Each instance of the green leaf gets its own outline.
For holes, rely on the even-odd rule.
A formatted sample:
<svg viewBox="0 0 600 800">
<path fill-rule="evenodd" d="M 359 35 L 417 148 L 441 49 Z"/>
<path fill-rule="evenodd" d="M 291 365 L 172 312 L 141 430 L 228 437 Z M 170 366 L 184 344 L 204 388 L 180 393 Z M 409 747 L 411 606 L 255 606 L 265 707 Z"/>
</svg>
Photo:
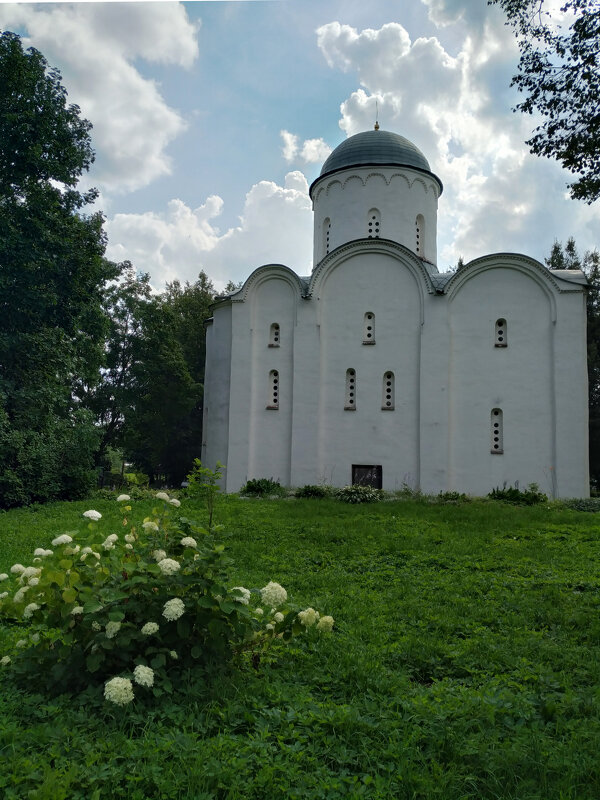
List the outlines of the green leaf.
<svg viewBox="0 0 600 800">
<path fill-rule="evenodd" d="M 44 577 L 48 583 L 54 583 L 61 587 L 65 584 L 65 573 L 61 572 L 50 570 L 42 572 Z"/>
<path fill-rule="evenodd" d="M 67 588 L 62 593 L 62 598 L 66 604 L 72 603 L 76 600 L 77 596 L 77 591 L 73 588 Z"/>
<path fill-rule="evenodd" d="M 203 651 L 201 647 L 197 645 L 194 645 L 191 649 L 191 654 L 192 658 L 197 659 L 201 658 Z"/>
<path fill-rule="evenodd" d="M 63 569 L 65 570 L 70 569 L 73 565 L 73 561 L 68 559 L 63 559 L 59 561 L 59 566 Z"/>
<path fill-rule="evenodd" d="M 125 614 L 121 611 L 114 609 L 109 611 L 108 615 L 109 621 L 121 622 L 125 618 Z"/>
<path fill-rule="evenodd" d="M 102 604 L 95 600 L 90 600 L 85 603 L 83 607 L 84 609 L 84 613 L 95 613 L 99 611 L 103 608 Z"/>
<path fill-rule="evenodd" d="M 150 665 L 155 670 L 159 669 L 166 664 L 166 658 L 164 653 L 159 653 L 151 660 Z"/>
<path fill-rule="evenodd" d="M 89 672 L 93 673 L 97 671 L 101 665 L 104 660 L 104 656 L 102 651 L 98 650 L 91 654 L 86 658 L 86 666 Z"/>
</svg>

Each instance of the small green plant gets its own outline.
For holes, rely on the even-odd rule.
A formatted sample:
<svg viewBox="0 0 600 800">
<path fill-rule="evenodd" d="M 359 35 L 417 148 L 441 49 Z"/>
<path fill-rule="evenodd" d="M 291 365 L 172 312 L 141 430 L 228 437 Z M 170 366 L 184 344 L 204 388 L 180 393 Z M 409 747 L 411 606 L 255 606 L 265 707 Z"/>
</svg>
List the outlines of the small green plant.
<svg viewBox="0 0 600 800">
<path fill-rule="evenodd" d="M 547 502 L 548 498 L 544 493 L 540 492 L 537 484 L 532 483 L 524 490 L 520 490 L 517 483 L 514 487 L 507 487 L 505 484 L 502 489 L 496 488 L 488 494 L 489 498 L 506 502 L 516 505 L 524 505 L 529 506 Z"/>
<path fill-rule="evenodd" d="M 173 691 L 175 683 L 191 670 L 199 671 L 205 682 L 249 649 L 255 665 L 275 638 L 287 640 L 313 626 L 322 631 L 331 631 L 334 619 L 310 608 L 299 611 L 289 604 L 286 589 L 272 581 L 258 591 L 228 584 L 229 560 L 211 532 L 179 514 L 180 501 L 158 491 L 153 512 L 141 521 L 133 521 L 129 495 L 119 495 L 123 519 L 120 533 L 102 533 L 101 513 L 91 510 L 84 512 L 88 528 L 61 534 L 52 541 L 52 549 L 36 548 L 31 565 L 13 564 L 9 573 L 0 574 L 0 617 L 24 629 L 13 653 L 0 656 L 0 665 L 11 669 L 16 678 L 26 684 L 44 685 L 58 693 L 76 693 L 87 690 L 102 692 L 107 701 L 123 707 L 138 697 L 158 698 Z"/>
<path fill-rule="evenodd" d="M 453 491 L 442 492 L 440 491 L 436 498 L 436 501 L 441 504 L 457 504 L 471 502 L 471 498 L 466 494 Z"/>
<path fill-rule="evenodd" d="M 258 479 L 249 479 L 239 492 L 243 495 L 261 497 L 272 495 L 282 496 L 287 491 L 281 486 L 280 482 L 270 478 L 262 478 Z"/>
<path fill-rule="evenodd" d="M 187 477 L 188 485 L 185 493 L 190 497 L 204 499 L 206 503 L 209 517 L 208 528 L 212 529 L 213 519 L 216 499 L 220 491 L 220 487 L 218 483 L 222 476 L 222 472 L 226 467 L 218 461 L 214 471 L 206 467 L 202 466 L 200 459 L 195 459 L 193 469 Z"/>
<path fill-rule="evenodd" d="M 381 500 L 383 495 L 382 491 L 370 486 L 356 485 L 350 485 L 340 488 L 335 491 L 335 497 L 343 502 L 354 504 L 376 502 Z"/>
<path fill-rule="evenodd" d="M 308 484 L 298 488 L 295 493 L 295 498 L 314 498 L 321 499 L 331 495 L 331 490 L 328 486 L 320 485 L 312 485 Z"/>
</svg>

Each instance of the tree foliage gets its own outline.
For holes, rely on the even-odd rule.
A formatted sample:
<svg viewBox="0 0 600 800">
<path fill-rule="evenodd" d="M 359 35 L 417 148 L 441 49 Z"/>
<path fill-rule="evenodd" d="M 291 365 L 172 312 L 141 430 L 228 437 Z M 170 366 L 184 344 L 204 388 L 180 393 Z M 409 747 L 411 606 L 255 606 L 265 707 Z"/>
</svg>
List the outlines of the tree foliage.
<svg viewBox="0 0 600 800">
<path fill-rule="evenodd" d="M 107 280 L 114 278 L 119 270 L 104 259 L 105 241 L 100 213 L 86 215 L 81 210 L 95 198 L 95 192 L 80 193 L 75 186 L 94 159 L 89 135 L 90 123 L 80 118 L 78 106 L 68 105 L 59 72 L 48 68 L 45 58 L 34 48 L 24 51 L 19 37 L 9 32 L 0 35 L 0 498 L 3 506 L 81 494 L 89 487 L 96 437 L 92 416 L 80 404 L 84 384 L 94 380 L 101 362 L 106 319 L 102 309 L 102 290 Z"/>
<path fill-rule="evenodd" d="M 548 9 L 549 3 L 544 0 L 488 0 L 501 6 L 515 31 L 520 51 L 518 70 L 512 82 L 526 97 L 515 108 L 527 114 L 540 113 L 544 120 L 527 142 L 533 154 L 554 158 L 578 177 L 570 186 L 572 198 L 592 202 L 600 197 L 600 0 L 566 0 L 560 11 L 566 15 L 561 23 Z"/>
<path fill-rule="evenodd" d="M 203 388 L 205 352 L 204 321 L 209 314 L 209 306 L 214 298 L 214 287 L 203 272 L 195 283 L 173 281 L 162 294 L 152 293 L 148 275 L 138 274 L 130 264 L 124 264 L 124 278 L 107 292 L 105 309 L 111 323 L 106 344 L 106 365 L 99 384 L 90 391 L 86 404 L 94 413 L 103 434 L 97 462 L 104 465 L 108 448 L 119 447 L 126 458 L 156 481 L 177 485 L 186 477 L 200 451 L 202 439 Z"/>
</svg>

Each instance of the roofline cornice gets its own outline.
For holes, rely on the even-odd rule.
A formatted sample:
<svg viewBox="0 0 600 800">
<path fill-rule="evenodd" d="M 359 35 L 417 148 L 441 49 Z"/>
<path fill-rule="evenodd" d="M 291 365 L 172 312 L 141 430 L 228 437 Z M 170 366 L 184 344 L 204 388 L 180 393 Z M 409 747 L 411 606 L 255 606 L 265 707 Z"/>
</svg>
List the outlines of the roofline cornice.
<svg viewBox="0 0 600 800">
<path fill-rule="evenodd" d="M 367 162 L 368 163 L 345 166 L 330 170 L 317 177 L 312 183 L 309 189 L 309 197 L 313 201 L 313 190 L 320 181 L 333 175 L 344 172 L 354 172 L 363 168 L 372 169 L 377 167 L 381 168 L 404 169 L 414 171 L 428 176 L 434 179 L 439 188 L 438 198 L 443 193 L 443 184 L 437 175 L 430 170 L 415 166 L 395 163 Z"/>
</svg>

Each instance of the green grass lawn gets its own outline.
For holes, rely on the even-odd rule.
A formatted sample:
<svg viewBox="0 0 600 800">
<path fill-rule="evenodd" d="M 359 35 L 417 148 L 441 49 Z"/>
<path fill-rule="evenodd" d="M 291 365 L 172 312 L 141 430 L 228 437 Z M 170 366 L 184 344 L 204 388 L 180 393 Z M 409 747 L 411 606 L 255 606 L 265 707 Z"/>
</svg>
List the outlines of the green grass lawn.
<svg viewBox="0 0 600 800">
<path fill-rule="evenodd" d="M 191 679 L 167 703 L 150 710 L 139 707 L 88 709 L 83 701 L 68 697 L 50 698 L 39 692 L 44 676 L 32 676 L 29 693 L 13 687 L 6 667 L 0 677 L 0 797 L 34 800 L 78 800 L 188 798 L 195 800 L 245 800 L 319 798 L 441 799 L 596 800 L 600 797 L 600 516 L 546 506 L 523 508 L 481 501 L 458 505 L 434 505 L 412 500 L 353 506 L 330 500 L 251 500 L 220 498 L 216 518 L 226 526 L 221 537 L 234 563 L 230 584 L 259 588 L 272 579 L 285 586 L 293 601 L 336 617 L 332 635 L 307 634 L 288 645 L 278 642 L 256 670 L 250 665 L 207 686 Z M 81 526 L 81 512 L 93 506 L 104 515 L 103 525 L 119 524 L 120 516 L 115 502 L 99 500 L 57 504 L 0 514 L 0 573 L 17 561 L 29 565 L 34 547 L 47 546 L 55 535 Z M 0 630 L 0 656 L 20 632 L 7 628 Z M 199 508 L 185 502 L 180 511 L 194 517 Z"/>
</svg>

